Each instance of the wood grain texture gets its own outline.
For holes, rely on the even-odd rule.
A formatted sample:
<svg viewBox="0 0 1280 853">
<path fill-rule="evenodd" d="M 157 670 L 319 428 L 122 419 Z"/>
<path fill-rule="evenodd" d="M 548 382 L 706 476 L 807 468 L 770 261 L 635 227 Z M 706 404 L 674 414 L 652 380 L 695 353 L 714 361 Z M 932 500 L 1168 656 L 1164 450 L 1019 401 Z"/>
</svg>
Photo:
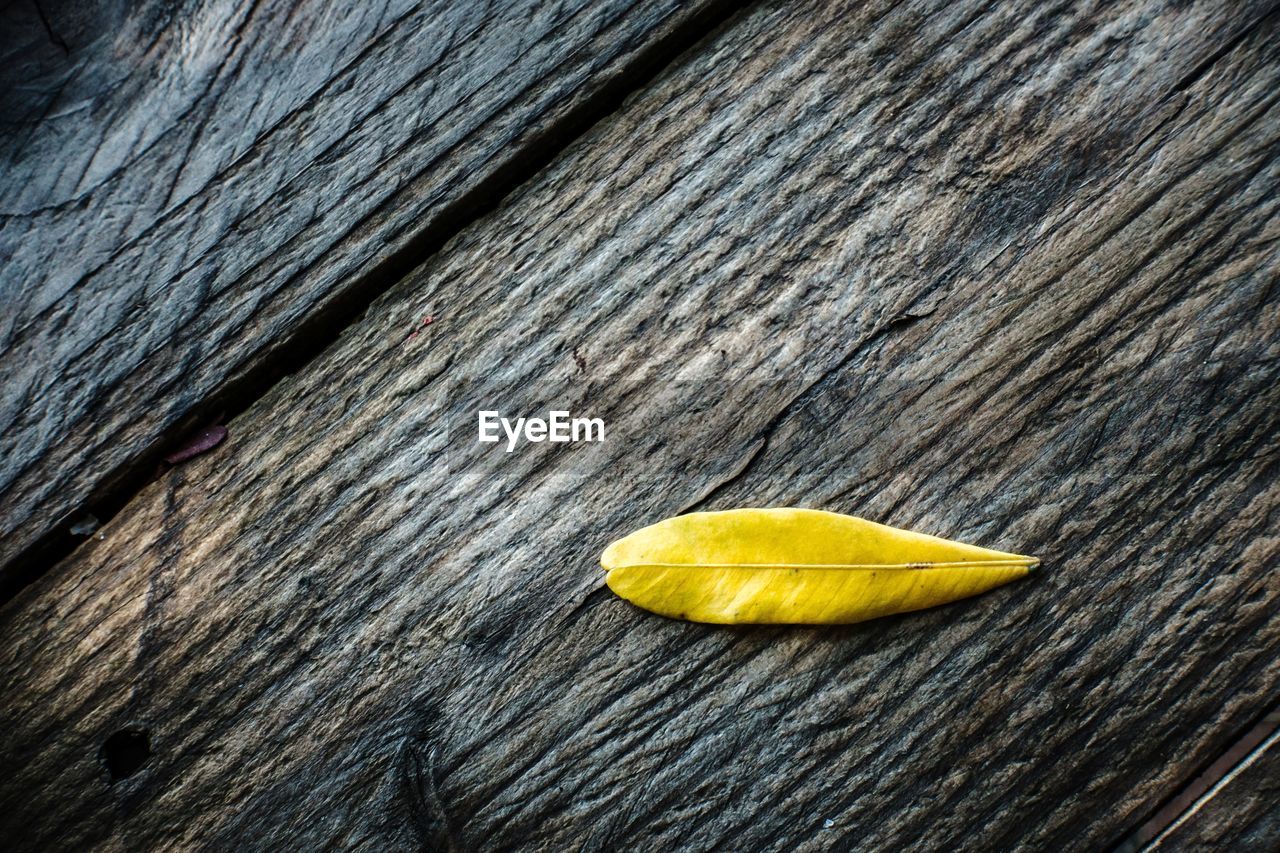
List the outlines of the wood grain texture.
<svg viewBox="0 0 1280 853">
<path fill-rule="evenodd" d="M 689 35 L 720 2 L 593 0 L 474 2 L 189 0 L 162 2 L 19 0 L 4 11 L 0 83 L 0 375 L 0 570 L 70 514 L 154 465 L 172 443 L 231 398 L 290 347 L 330 338 L 328 314 L 343 325 L 362 309 L 404 252 L 420 263 L 427 243 L 457 230 L 475 208 L 494 203 L 547 147 L 557 147 L 605 99 Z"/>
<path fill-rule="evenodd" d="M 236 419 L 220 449 L 164 475 L 86 545 L 1 610 L 0 833 L 20 847 L 187 847 L 851 849 L 1096 849 L 1118 839 L 1280 693 L 1276 517 L 1280 344 L 1273 335 L 1280 301 L 1280 40 L 1263 4 L 812 3 L 758 6 L 698 49 L 372 307 L 330 350 Z M 740 505 L 816 506 L 1043 558 L 1039 578 L 941 609 L 839 629 L 724 629 L 654 618 L 608 595 L 595 558 L 618 535 L 682 510 Z M 474 442 L 478 407 L 534 415 L 554 405 L 606 419 L 604 444 L 503 449 Z M 147 732 L 151 757 L 113 782 L 101 750 L 119 731 Z"/>
<path fill-rule="evenodd" d="M 1163 852 L 1217 850 L 1268 851 L 1280 848 L 1280 732 L 1274 732 L 1186 813 L 1153 841 L 1147 850 Z"/>
</svg>

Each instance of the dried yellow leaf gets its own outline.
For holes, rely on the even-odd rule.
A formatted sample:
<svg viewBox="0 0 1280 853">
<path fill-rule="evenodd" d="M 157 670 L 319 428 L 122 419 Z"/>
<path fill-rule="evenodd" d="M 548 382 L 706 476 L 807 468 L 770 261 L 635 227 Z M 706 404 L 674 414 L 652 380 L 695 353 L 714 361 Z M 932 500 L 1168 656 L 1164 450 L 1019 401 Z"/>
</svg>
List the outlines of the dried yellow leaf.
<svg viewBox="0 0 1280 853">
<path fill-rule="evenodd" d="M 670 617 L 710 623 L 843 624 L 930 607 L 978 594 L 1027 575 L 1039 564 L 1036 558 L 996 551 L 874 523 L 860 518 L 816 510 L 775 508 L 693 513 L 664 520 L 612 543 L 600 557 L 608 585 L 616 594 L 642 608 Z"/>
</svg>

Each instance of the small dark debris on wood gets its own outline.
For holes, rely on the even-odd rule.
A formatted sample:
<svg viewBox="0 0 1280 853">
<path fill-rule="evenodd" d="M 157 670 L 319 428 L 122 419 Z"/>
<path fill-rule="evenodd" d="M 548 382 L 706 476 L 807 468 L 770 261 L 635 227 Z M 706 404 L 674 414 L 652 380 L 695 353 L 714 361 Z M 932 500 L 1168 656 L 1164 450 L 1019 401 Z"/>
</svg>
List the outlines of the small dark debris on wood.
<svg viewBox="0 0 1280 853">
<path fill-rule="evenodd" d="M 436 319 L 434 315 L 426 315 L 421 321 L 417 328 L 416 328 L 411 332 L 406 341 L 410 341 L 417 337 L 420 331 L 433 323 Z"/>
<path fill-rule="evenodd" d="M 179 449 L 164 457 L 164 461 L 171 465 L 179 464 L 204 453 L 212 449 L 224 441 L 228 435 L 228 430 L 225 426 L 215 425 L 203 429 Z"/>
</svg>

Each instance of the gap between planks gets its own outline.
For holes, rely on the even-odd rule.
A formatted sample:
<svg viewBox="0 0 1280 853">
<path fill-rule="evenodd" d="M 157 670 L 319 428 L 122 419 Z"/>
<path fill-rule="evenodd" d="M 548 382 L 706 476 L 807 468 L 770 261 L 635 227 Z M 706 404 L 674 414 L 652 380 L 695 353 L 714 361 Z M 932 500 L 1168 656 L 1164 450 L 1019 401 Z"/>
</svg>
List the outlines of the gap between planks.
<svg viewBox="0 0 1280 853">
<path fill-rule="evenodd" d="M 1159 849 L 1163 841 L 1197 816 L 1202 809 L 1211 804 L 1218 794 L 1280 742 L 1280 704 L 1276 704 L 1264 716 L 1231 742 L 1229 746 L 1200 771 L 1183 787 L 1158 806 L 1154 812 L 1114 848 L 1114 853 L 1131 853 Z"/>
</svg>

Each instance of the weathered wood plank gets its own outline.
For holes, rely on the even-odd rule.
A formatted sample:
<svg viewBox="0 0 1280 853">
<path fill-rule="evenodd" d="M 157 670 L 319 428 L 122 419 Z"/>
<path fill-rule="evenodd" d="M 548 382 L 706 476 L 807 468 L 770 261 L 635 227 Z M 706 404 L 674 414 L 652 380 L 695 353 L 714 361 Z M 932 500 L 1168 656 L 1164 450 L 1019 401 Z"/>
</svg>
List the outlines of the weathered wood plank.
<svg viewBox="0 0 1280 853">
<path fill-rule="evenodd" d="M 1093 849 L 1113 840 L 1208 758 L 1280 688 L 1276 569 L 1278 346 L 1272 333 L 1280 300 L 1280 69 L 1275 20 L 1237 3 L 1124 3 L 1089 9 L 1035 4 L 814 3 L 759 7 L 690 57 L 378 303 L 325 355 L 235 420 L 229 444 L 154 483 L 93 541 L 0 611 L 1 746 L 12 768 L 0 782 L 0 835 L 39 845 L 482 847 Z M 843 629 L 720 629 L 656 619 L 608 596 L 593 561 L 611 537 L 684 508 L 744 504 L 815 505 L 1044 557 L 1043 575 L 965 604 Z M 473 441 L 479 405 L 525 415 L 557 405 L 606 418 L 605 444 L 503 450 Z M 151 757 L 113 782 L 99 753 L 115 732 L 146 731 Z"/>
<path fill-rule="evenodd" d="M 0 570 L 76 509 L 103 499 L 124 478 L 145 477 L 163 452 L 160 446 L 295 364 L 289 353 L 326 343 L 376 292 L 463 223 L 471 210 L 492 203 L 620 94 L 655 62 L 671 56 L 722 13 L 708 0 L 573 0 L 490 4 L 385 0 L 374 3 L 197 0 L 189 3 L 12 4 L 6 13 L 0 182 Z"/>
<path fill-rule="evenodd" d="M 1280 718 L 1269 720 L 1270 733 L 1199 797 L 1145 849 L 1156 851 L 1187 851 L 1220 850 L 1261 851 L 1280 849 L 1280 732 L 1277 728 Z"/>
</svg>

